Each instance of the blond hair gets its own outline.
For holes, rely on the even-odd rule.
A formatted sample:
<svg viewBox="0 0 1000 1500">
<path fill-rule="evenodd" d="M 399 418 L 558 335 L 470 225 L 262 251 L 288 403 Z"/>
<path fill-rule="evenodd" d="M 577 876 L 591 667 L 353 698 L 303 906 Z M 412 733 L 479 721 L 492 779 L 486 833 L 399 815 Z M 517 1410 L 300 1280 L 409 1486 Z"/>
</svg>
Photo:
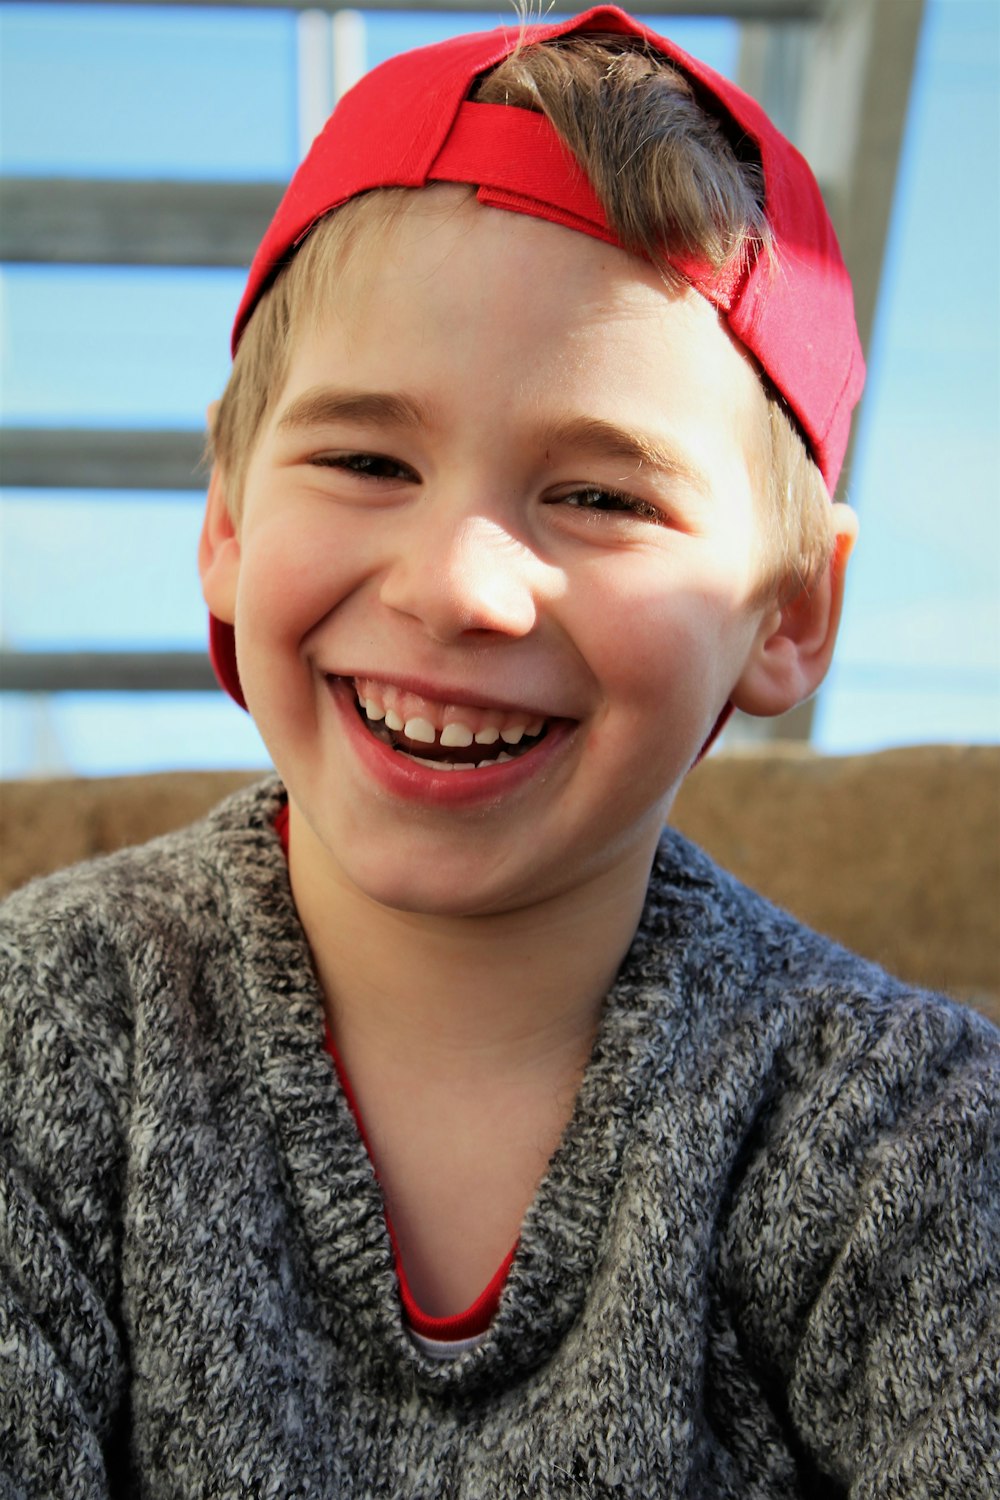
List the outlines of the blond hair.
<svg viewBox="0 0 1000 1500">
<path fill-rule="evenodd" d="M 471 96 L 481 102 L 531 109 L 546 115 L 587 176 L 621 245 L 655 263 L 668 285 L 684 285 L 669 256 L 696 257 L 717 272 L 749 257 L 771 254 L 759 162 L 726 136 L 721 124 L 699 106 L 690 83 L 664 58 L 626 37 L 587 35 L 522 46 L 476 83 Z M 272 401 L 285 383 L 292 343 L 304 317 L 333 297 L 349 261 L 353 272 L 366 258 L 353 254 L 362 239 L 384 238 L 412 202 L 413 189 L 382 189 L 348 202 L 323 220 L 261 298 L 245 330 L 214 423 L 211 445 L 226 475 L 231 508 L 238 515 L 249 458 Z M 750 445 L 751 476 L 760 507 L 763 533 L 761 575 L 755 594 L 760 601 L 809 589 L 829 565 L 833 535 L 826 486 L 791 413 L 763 376 L 760 420 Z"/>
</svg>

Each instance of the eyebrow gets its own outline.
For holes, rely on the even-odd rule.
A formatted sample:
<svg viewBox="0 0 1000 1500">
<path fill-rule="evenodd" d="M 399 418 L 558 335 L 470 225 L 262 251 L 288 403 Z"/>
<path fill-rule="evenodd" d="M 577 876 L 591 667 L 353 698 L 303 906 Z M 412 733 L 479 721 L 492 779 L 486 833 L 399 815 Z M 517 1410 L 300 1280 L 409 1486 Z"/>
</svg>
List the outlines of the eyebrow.
<svg viewBox="0 0 1000 1500">
<path fill-rule="evenodd" d="M 643 468 L 679 481 L 707 497 L 710 488 L 705 474 L 672 446 L 646 434 L 597 417 L 570 417 L 547 424 L 541 436 L 545 447 L 571 449 L 585 456 L 628 463 L 634 470 Z M 297 397 L 282 414 L 277 424 L 280 431 L 296 431 L 348 421 L 413 429 L 430 424 L 429 410 L 415 399 L 395 392 L 342 390 L 320 386 Z"/>
<path fill-rule="evenodd" d="M 282 414 L 277 424 L 280 431 L 294 431 L 347 421 L 413 428 L 428 424 L 428 412 L 421 404 L 408 397 L 393 392 L 339 390 L 326 388 L 315 388 L 297 397 Z"/>
<path fill-rule="evenodd" d="M 601 418 L 581 417 L 562 420 L 549 425 L 544 434 L 547 446 L 575 449 L 587 456 L 628 462 L 635 469 L 644 468 L 680 481 L 706 496 L 710 493 L 710 486 L 704 473 L 672 445 L 662 442 L 643 432 L 623 427 Z"/>
</svg>

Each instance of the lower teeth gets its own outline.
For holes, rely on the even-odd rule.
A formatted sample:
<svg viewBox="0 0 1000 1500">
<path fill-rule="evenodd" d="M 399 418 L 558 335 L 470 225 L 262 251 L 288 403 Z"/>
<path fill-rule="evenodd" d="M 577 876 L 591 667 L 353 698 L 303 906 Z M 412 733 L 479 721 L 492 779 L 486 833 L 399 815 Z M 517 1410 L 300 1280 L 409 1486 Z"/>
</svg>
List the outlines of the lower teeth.
<svg viewBox="0 0 1000 1500">
<path fill-rule="evenodd" d="M 510 761 L 516 757 L 502 752 L 496 757 L 476 763 L 472 762 L 453 762 L 434 760 L 416 756 L 404 751 L 398 751 L 409 759 L 420 765 L 436 770 L 455 771 L 470 771 L 484 768 Z"/>
</svg>

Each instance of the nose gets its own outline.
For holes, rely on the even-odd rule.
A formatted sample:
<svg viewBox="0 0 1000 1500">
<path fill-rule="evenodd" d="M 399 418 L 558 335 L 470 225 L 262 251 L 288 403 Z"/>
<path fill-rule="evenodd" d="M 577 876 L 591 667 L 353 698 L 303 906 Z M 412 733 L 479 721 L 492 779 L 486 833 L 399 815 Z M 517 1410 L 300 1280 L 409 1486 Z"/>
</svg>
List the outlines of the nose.
<svg viewBox="0 0 1000 1500">
<path fill-rule="evenodd" d="M 381 600 L 388 608 L 418 619 L 435 639 L 449 641 L 468 633 L 488 632 L 517 637 L 528 634 L 536 623 L 539 579 L 545 567 L 528 546 L 497 521 L 481 515 L 465 515 L 450 522 L 438 517 L 435 525 L 423 527 L 418 536 L 406 530 L 399 537 L 392 564 L 383 577 Z"/>
</svg>

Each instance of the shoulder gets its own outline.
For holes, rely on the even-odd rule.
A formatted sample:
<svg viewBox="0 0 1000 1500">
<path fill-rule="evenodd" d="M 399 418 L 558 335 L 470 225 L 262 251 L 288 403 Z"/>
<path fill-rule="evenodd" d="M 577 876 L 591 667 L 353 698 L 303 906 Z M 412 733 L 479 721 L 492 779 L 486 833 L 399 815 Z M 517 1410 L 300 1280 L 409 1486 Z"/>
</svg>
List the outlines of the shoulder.
<svg viewBox="0 0 1000 1500">
<path fill-rule="evenodd" d="M 0 1137 L 20 1191 L 33 1192 L 70 1241 L 86 1241 L 85 1259 L 95 1267 L 109 1264 L 111 1253 L 95 1202 L 120 1184 L 137 1075 L 169 1060 L 170 1039 L 189 1034 L 194 1014 L 220 1003 L 239 937 L 234 931 L 231 891 L 244 891 L 250 869 L 260 890 L 284 880 L 284 860 L 271 826 L 281 799 L 281 787 L 270 783 L 232 797 L 198 824 L 154 841 L 36 881 L 11 895 L 0 907 Z"/>
<path fill-rule="evenodd" d="M 985 1018 L 945 997 L 911 987 L 805 927 L 731 878 L 693 847 L 671 834 L 664 844 L 650 890 L 661 942 L 681 948 L 689 1009 L 685 1038 L 674 1049 L 686 1087 L 711 1123 L 699 1161 L 720 1157 L 709 1274 L 715 1298 L 720 1382 L 742 1372 L 776 1390 L 802 1444 L 828 1473 L 894 1475 L 900 1494 L 946 1467 L 958 1491 L 972 1493 L 990 1398 L 982 1373 L 990 1365 L 989 1341 L 1000 1307 L 1000 1034 Z"/>
<path fill-rule="evenodd" d="M 739 881 L 678 833 L 669 830 L 661 843 L 651 877 L 645 922 L 653 921 L 661 941 L 669 945 L 681 940 L 708 989 L 718 988 L 722 1009 L 760 1013 L 787 1011 L 813 1023 L 823 1014 L 836 1029 L 853 1028 L 874 1038 L 898 1022 L 919 1024 L 919 1016 L 940 1016 L 946 1029 L 954 1026 L 980 1034 L 988 1048 L 1000 1035 L 986 1019 L 946 996 L 914 986 L 809 927 Z"/>
<path fill-rule="evenodd" d="M 734 879 L 686 841 L 671 833 L 663 844 L 651 884 L 652 926 L 657 934 L 657 963 L 684 997 L 686 1030 L 676 1052 L 695 1080 L 709 1076 L 741 1105 L 732 1126 L 743 1134 L 744 1184 L 778 1203 L 797 1191 L 814 1207 L 827 1200 L 834 1219 L 868 1172 L 887 1172 L 892 1155 L 913 1185 L 924 1168 L 948 1173 L 959 1154 L 997 1171 L 996 1137 L 1000 1128 L 1000 1033 L 983 1016 L 949 998 L 911 986 L 800 923 Z"/>
<path fill-rule="evenodd" d="M 49 1067 L 91 1066 L 102 1072 L 109 1085 L 127 1072 L 137 995 L 167 982 L 183 986 L 185 972 L 196 973 L 227 938 L 227 894 L 246 867 L 272 863 L 277 874 L 284 864 L 271 825 L 283 794 L 277 783 L 266 783 L 228 799 L 199 823 L 146 844 L 71 868 L 25 886 L 0 903 L 0 1056 L 18 1077 L 37 1076 L 46 1053 Z"/>
<path fill-rule="evenodd" d="M 168 918 L 174 908 L 197 918 L 199 894 L 230 874 L 237 875 L 241 865 L 279 851 L 272 824 L 284 797 L 280 784 L 273 780 L 237 792 L 196 823 L 141 845 L 100 857 L 30 882 L 0 902 L 0 951 L 8 957 L 40 938 L 68 945 L 71 952 L 79 945 L 80 933 L 99 941 L 98 935 L 119 935 L 124 939 Z"/>
</svg>

